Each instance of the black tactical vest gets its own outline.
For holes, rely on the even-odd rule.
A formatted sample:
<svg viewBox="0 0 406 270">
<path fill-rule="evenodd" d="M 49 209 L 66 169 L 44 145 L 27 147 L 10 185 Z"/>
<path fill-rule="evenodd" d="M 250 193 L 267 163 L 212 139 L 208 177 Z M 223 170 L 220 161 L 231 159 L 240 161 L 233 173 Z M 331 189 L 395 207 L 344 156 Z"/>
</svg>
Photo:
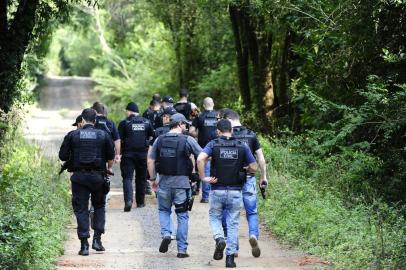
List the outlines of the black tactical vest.
<svg viewBox="0 0 406 270">
<path fill-rule="evenodd" d="M 165 126 L 160 127 L 155 130 L 155 138 L 156 138 L 169 132 L 170 130 L 170 129 L 169 125 L 165 125 Z"/>
<path fill-rule="evenodd" d="M 203 147 L 210 141 L 216 138 L 217 136 L 216 132 L 217 118 L 217 112 L 213 111 L 204 111 L 199 117 L 199 121 L 201 125 L 199 129 L 198 138 L 199 145 Z"/>
<path fill-rule="evenodd" d="M 173 106 L 175 110 L 179 113 L 183 114 L 187 120 L 190 120 L 190 115 L 192 111 L 191 104 L 190 102 L 182 103 L 183 102 L 178 102 Z"/>
<path fill-rule="evenodd" d="M 94 127 L 97 129 L 104 130 L 112 139 L 112 133 L 111 126 L 110 128 L 106 117 L 102 116 L 98 116 L 97 115 L 96 120 Z"/>
<path fill-rule="evenodd" d="M 106 160 L 104 155 L 106 134 L 104 131 L 96 129 L 93 127 L 88 127 L 90 128 L 85 128 L 75 131 L 72 137 L 73 156 L 72 167 L 72 171 L 87 170 L 104 171 L 106 167 Z"/>
<path fill-rule="evenodd" d="M 253 155 L 255 154 L 254 147 L 254 142 L 256 138 L 256 134 L 252 131 L 244 127 L 234 127 L 233 130 L 233 137 L 234 137 L 240 141 L 241 141 L 247 144 L 249 147 Z"/>
<path fill-rule="evenodd" d="M 190 176 L 192 169 L 192 163 L 189 157 L 191 153 L 188 150 L 186 146 L 188 136 L 182 134 L 172 133 L 168 133 L 163 135 L 158 138 L 157 147 L 157 157 L 156 162 L 157 172 L 164 175 L 169 175 Z"/>
<path fill-rule="evenodd" d="M 244 147 L 244 143 L 232 137 L 228 139 L 223 137 L 214 140 L 213 147 L 211 167 L 210 175 L 218 178 L 218 182 L 214 185 L 231 186 L 242 186 L 246 179 L 246 174 L 243 169 L 244 165 L 244 158 L 245 152 Z"/>
<path fill-rule="evenodd" d="M 148 120 L 140 116 L 132 116 L 126 120 L 125 125 L 125 135 L 123 141 L 123 153 L 136 152 L 143 152 L 147 151 L 148 147 L 147 134 L 147 129 L 149 124 Z"/>
</svg>

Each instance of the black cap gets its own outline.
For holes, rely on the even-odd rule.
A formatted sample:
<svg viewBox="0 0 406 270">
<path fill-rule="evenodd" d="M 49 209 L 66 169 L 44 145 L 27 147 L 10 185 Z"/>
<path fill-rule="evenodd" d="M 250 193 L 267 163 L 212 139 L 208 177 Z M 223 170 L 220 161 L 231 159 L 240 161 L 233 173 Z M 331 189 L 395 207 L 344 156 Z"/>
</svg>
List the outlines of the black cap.
<svg viewBox="0 0 406 270">
<path fill-rule="evenodd" d="M 172 97 L 170 96 L 166 96 L 163 98 L 163 102 L 172 103 L 174 103 L 174 101 Z"/>
<path fill-rule="evenodd" d="M 126 110 L 133 112 L 134 112 L 138 113 L 139 111 L 137 104 L 133 102 L 132 102 L 128 103 L 128 104 L 126 108 Z"/>
<path fill-rule="evenodd" d="M 168 107 L 164 109 L 162 113 L 162 115 L 166 115 L 165 114 L 169 115 L 173 115 L 177 113 L 177 111 L 172 107 Z"/>
<path fill-rule="evenodd" d="M 82 115 L 81 115 L 77 116 L 77 117 L 75 121 L 76 122 L 72 124 L 72 126 L 76 126 L 80 123 L 82 122 Z"/>
</svg>

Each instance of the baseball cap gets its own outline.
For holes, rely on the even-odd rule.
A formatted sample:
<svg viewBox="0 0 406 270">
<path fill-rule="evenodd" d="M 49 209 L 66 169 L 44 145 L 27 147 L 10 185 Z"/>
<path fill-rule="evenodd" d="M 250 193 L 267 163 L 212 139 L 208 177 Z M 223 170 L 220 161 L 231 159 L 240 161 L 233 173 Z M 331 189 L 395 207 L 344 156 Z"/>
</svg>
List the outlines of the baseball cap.
<svg viewBox="0 0 406 270">
<path fill-rule="evenodd" d="M 174 101 L 172 97 L 170 96 L 166 96 L 163 98 L 163 102 L 172 103 L 174 103 Z"/>
<path fill-rule="evenodd" d="M 170 122 L 176 122 L 178 123 L 183 122 L 189 124 L 190 124 L 190 121 L 187 120 L 184 115 L 179 113 L 176 113 L 172 115 L 170 119 Z"/>
<path fill-rule="evenodd" d="M 168 107 L 164 109 L 161 115 L 166 115 L 164 114 L 169 115 L 173 115 L 177 113 L 177 111 L 172 107 Z"/>
<path fill-rule="evenodd" d="M 82 122 L 82 115 L 80 115 L 76 117 L 75 123 L 72 124 L 72 126 L 76 126 L 80 123 Z"/>
</svg>

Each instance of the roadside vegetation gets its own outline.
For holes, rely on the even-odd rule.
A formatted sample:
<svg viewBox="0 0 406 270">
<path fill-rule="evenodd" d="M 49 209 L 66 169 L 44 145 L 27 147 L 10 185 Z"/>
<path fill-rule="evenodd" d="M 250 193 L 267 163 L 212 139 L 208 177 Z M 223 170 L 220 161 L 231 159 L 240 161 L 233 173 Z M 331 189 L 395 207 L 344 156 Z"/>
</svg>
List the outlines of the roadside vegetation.
<svg viewBox="0 0 406 270">
<path fill-rule="evenodd" d="M 0 88 L 7 90 L 0 100 L 0 108 L 7 114 L 13 101 L 26 102 L 31 94 L 29 86 L 44 74 L 91 76 L 97 83 L 96 90 L 109 109 L 109 116 L 116 121 L 122 118 L 124 103 L 135 101 L 144 109 L 153 93 L 176 95 L 181 87 L 190 89 L 192 101 L 199 105 L 203 97 L 212 95 L 218 108 L 231 107 L 243 116 L 245 124 L 262 135 L 270 170 L 269 198 L 261 206 L 262 215 L 273 232 L 281 238 L 305 251 L 327 259 L 336 269 L 405 269 L 406 255 L 406 50 L 406 2 L 401 0 L 339 1 L 264 0 L 186 1 L 139 0 L 96 1 L 74 1 L 70 4 L 57 0 L 42 1 L 35 14 L 41 18 L 31 30 L 28 49 L 17 55 L 10 53 L 10 46 L 0 46 L 0 61 L 23 64 L 0 70 Z M 2 120 L 1 131 L 4 137 L 8 124 Z M 18 1 L 10 1 L 9 8 L 15 9 Z M 25 33 L 28 23 L 23 30 L 9 33 Z M 16 36 L 14 45 L 23 40 Z"/>
<path fill-rule="evenodd" d="M 54 269 L 55 258 L 63 252 L 63 245 L 66 233 L 65 228 L 70 216 L 70 210 L 68 188 L 68 182 L 65 177 L 58 176 L 59 163 L 48 159 L 43 156 L 39 147 L 25 141 L 19 129 L 12 129 L 3 138 L 0 156 L 2 161 L 0 167 L 0 269 L 17 269 L 22 270 L 27 269 Z"/>
</svg>

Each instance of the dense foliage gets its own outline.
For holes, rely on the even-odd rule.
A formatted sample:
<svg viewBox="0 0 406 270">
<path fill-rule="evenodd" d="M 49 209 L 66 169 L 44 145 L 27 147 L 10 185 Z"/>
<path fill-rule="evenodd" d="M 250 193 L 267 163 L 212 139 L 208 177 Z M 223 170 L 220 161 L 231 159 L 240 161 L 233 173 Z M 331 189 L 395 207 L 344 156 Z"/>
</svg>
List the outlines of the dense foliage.
<svg viewBox="0 0 406 270">
<path fill-rule="evenodd" d="M 213 96 L 217 107 L 231 107 L 241 112 L 245 124 L 267 136 L 272 136 L 272 144 L 264 140 L 264 147 L 271 147 L 266 159 L 273 165 L 272 195 L 267 204 L 269 223 L 278 234 L 310 251 L 327 257 L 336 262 L 339 268 L 402 269 L 405 233 L 403 220 L 406 191 L 406 3 L 402 0 L 350 0 L 346 1 L 310 0 L 187 0 L 183 1 L 137 0 L 97 1 L 98 5 L 89 5 L 81 1 L 74 2 L 45 0 L 19 7 L 16 1 L 3 1 L 0 7 L 0 20 L 8 22 L 0 31 L 7 34 L 0 44 L 0 63 L 11 63 L 9 68 L 0 67 L 1 109 L 8 111 L 9 105 L 27 88 L 22 84 L 23 64 L 30 74 L 45 72 L 53 74 L 92 76 L 97 83 L 96 89 L 109 108 L 110 117 L 116 120 L 123 117 L 122 112 L 126 102 L 133 100 L 145 108 L 152 93 L 176 95 L 180 88 L 187 87 L 191 93 L 191 99 L 198 104 L 204 96 Z M 52 18 L 59 12 L 65 16 L 67 10 L 71 18 L 58 25 Z M 20 26 L 23 31 L 16 33 L 14 22 L 22 16 L 30 22 Z M 6 40 L 19 49 L 10 53 L 11 47 L 1 46 Z M 38 48 L 25 55 L 25 63 L 22 57 L 27 48 Z M 49 48 L 46 63 L 41 59 Z M 50 32 L 57 26 L 51 38 Z"/>
<path fill-rule="evenodd" d="M 66 178 L 60 178 L 57 174 L 58 169 L 56 163 L 43 157 L 39 148 L 24 141 L 18 133 L 14 133 L 13 138 L 6 138 L 0 154 L 2 162 L 0 170 L 0 269 L 54 269 L 54 259 L 62 253 L 65 233 L 64 229 L 69 217 L 69 197 Z"/>
</svg>

